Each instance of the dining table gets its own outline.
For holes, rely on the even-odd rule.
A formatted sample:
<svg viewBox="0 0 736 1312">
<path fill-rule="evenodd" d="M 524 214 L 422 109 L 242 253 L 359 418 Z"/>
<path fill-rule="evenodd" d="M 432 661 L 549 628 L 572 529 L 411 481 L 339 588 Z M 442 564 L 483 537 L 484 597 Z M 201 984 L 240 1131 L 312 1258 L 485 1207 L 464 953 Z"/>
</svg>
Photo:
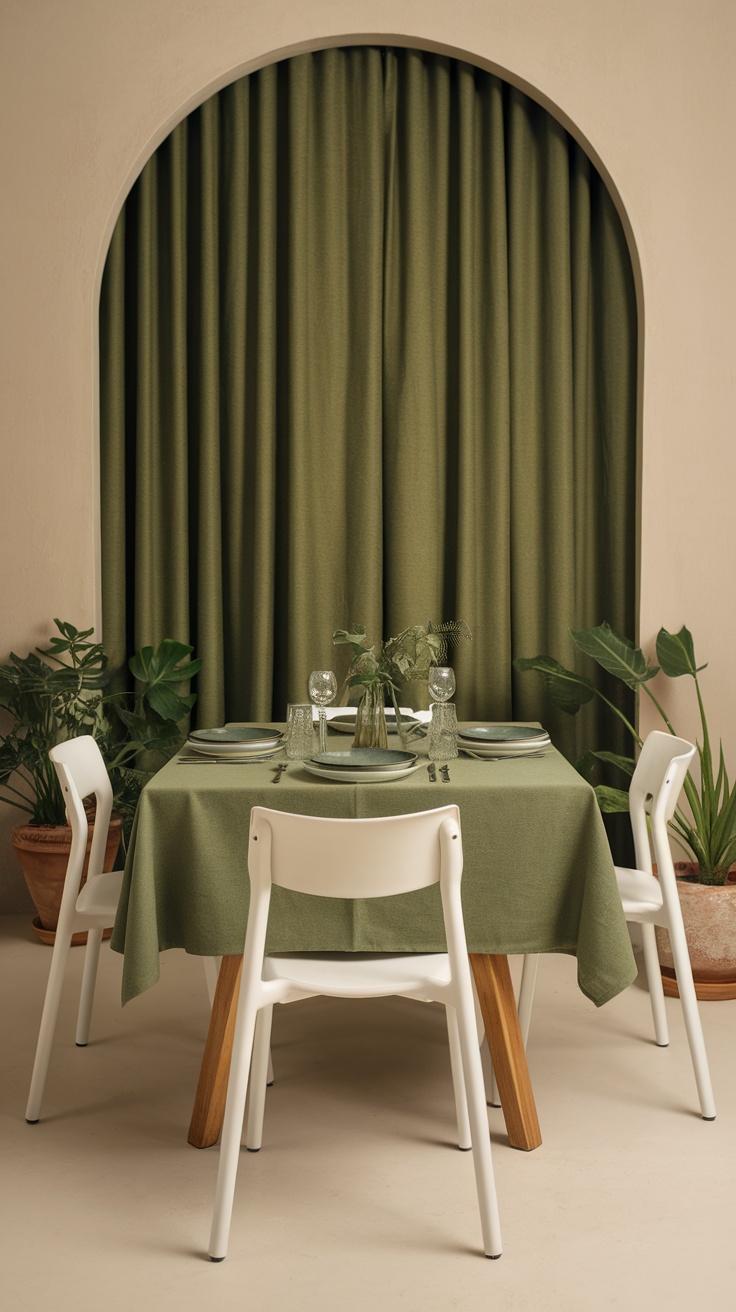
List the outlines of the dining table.
<svg viewBox="0 0 736 1312">
<path fill-rule="evenodd" d="M 112 949 L 123 954 L 122 997 L 123 1005 L 158 982 L 161 952 L 177 947 L 197 956 L 222 958 L 188 1134 L 188 1142 L 200 1148 L 217 1142 L 223 1118 L 249 900 L 247 861 L 250 816 L 253 805 L 314 816 L 364 818 L 405 814 L 456 803 L 460 811 L 464 861 L 462 899 L 467 945 L 510 1145 L 529 1151 L 541 1145 L 541 1130 L 519 1025 L 507 955 L 563 952 L 576 958 L 578 987 L 598 1007 L 632 984 L 636 969 L 605 830 L 593 789 L 553 746 L 535 755 L 480 760 L 463 754 L 432 771 L 425 740 L 410 744 L 417 757 L 416 768 L 402 777 L 367 783 L 313 775 L 302 762 L 279 757 L 239 761 L 197 755 L 186 745 L 142 790 L 127 854 L 123 885 L 111 942 Z M 357 900 L 311 897 L 275 887 L 271 897 L 267 952 L 444 952 L 446 947 L 438 886 L 405 895 Z M 348 745 L 330 733 L 333 746 Z"/>
</svg>

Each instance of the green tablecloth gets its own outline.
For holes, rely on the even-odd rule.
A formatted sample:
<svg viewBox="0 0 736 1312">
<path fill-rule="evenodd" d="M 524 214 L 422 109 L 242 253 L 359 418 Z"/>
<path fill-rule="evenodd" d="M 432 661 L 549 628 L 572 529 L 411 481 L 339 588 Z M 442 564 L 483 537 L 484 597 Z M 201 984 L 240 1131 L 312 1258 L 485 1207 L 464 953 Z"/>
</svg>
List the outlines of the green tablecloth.
<svg viewBox="0 0 736 1312">
<path fill-rule="evenodd" d="M 142 792 L 128 857 L 121 900 L 112 940 L 112 949 L 124 953 L 123 1003 L 159 980 L 159 951 L 176 947 L 198 955 L 237 954 L 243 949 L 249 894 L 246 864 L 250 813 L 253 804 L 304 814 L 361 818 L 421 811 L 454 802 L 460 807 L 464 854 L 463 903 L 468 948 L 472 952 L 509 953 L 565 952 L 577 956 L 579 988 L 599 1006 L 630 985 L 637 973 L 618 894 L 608 842 L 592 789 L 555 750 L 541 757 L 488 763 L 462 757 L 450 763 L 451 783 L 430 782 L 425 767 L 399 782 L 354 785 L 318 779 L 293 762 L 275 787 L 273 764 L 181 765 L 172 760 Z M 441 951 L 446 948 L 437 887 L 409 895 L 353 902 L 318 899 L 274 888 L 267 945 L 269 951 Z"/>
</svg>

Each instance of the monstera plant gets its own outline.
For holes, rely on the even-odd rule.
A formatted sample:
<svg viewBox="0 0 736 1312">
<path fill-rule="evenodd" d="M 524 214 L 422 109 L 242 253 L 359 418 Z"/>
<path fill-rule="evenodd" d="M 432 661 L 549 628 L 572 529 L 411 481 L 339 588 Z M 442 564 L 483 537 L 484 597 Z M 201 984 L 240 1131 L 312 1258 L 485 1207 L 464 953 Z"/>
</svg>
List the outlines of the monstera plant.
<svg viewBox="0 0 736 1312">
<path fill-rule="evenodd" d="M 575 646 L 632 691 L 637 701 L 643 695 L 649 699 L 669 732 L 676 734 L 668 715 L 649 684 L 660 672 L 671 679 L 690 678 L 693 682 L 701 726 L 701 737 L 698 743 L 699 779 L 688 773 L 684 788 L 688 809 L 678 807 L 670 826 L 674 837 L 697 865 L 697 879 L 701 884 L 726 885 L 730 868 L 736 860 L 736 791 L 730 784 L 721 741 L 715 746 L 709 730 L 698 674 L 707 667 L 696 663 L 692 634 L 683 626 L 676 635 L 660 628 L 656 642 L 657 665 L 650 662 L 642 650 L 604 624 L 591 629 L 570 632 Z M 572 715 L 594 697 L 599 697 L 625 725 L 635 743 L 641 746 L 641 737 L 626 716 L 588 677 L 568 669 L 549 656 L 516 659 L 515 667 L 522 671 L 534 670 L 541 674 L 552 703 Z M 590 750 L 577 763 L 577 768 L 590 779 L 596 760 L 606 762 L 630 777 L 634 770 L 634 759 L 604 750 Z M 628 792 L 600 784 L 595 790 L 602 812 L 628 811 Z"/>
<path fill-rule="evenodd" d="M 92 637 L 93 629 L 79 630 L 70 623 L 54 620 L 58 633 L 43 647 L 23 657 L 11 654 L 8 663 L 0 668 L 0 707 L 5 712 L 6 732 L 0 734 L 0 800 L 26 814 L 26 823 L 17 824 L 12 833 L 12 844 L 38 913 L 31 926 L 43 943 L 53 944 L 71 842 L 63 798 L 48 752 L 54 745 L 73 737 L 92 734 L 99 746 L 112 783 L 114 812 L 109 831 L 103 869 L 111 870 L 122 838 L 124 846 L 130 832 L 140 792 L 152 773 L 175 751 L 183 736 L 182 725 L 196 697 L 181 692 L 182 684 L 198 672 L 202 662 L 190 659 L 192 647 L 167 638 L 156 648 L 143 646 L 127 664 L 135 682 L 132 689 L 115 688 L 105 651 Z M 73 937 L 73 943 L 86 940 L 86 932 Z M 90 810 L 90 834 L 95 820 Z"/>
<path fill-rule="evenodd" d="M 194 704 L 195 694 L 181 695 L 181 684 L 197 673 L 202 662 L 190 659 L 192 647 L 166 638 L 159 646 L 139 649 L 127 664 L 135 682 L 133 690 L 112 690 L 108 659 L 101 644 L 92 640 L 93 629 L 81 630 L 58 619 L 54 621 L 58 632 L 47 645 L 23 657 L 11 653 L 8 663 L 0 668 L 0 706 L 12 717 L 6 733 L 0 735 L 0 800 L 27 813 L 33 825 L 66 825 L 64 801 L 48 753 L 51 747 L 69 738 L 90 733 L 98 742 L 112 782 L 115 807 L 129 829 L 140 791 L 154 769 L 173 753 L 183 737 L 180 725 Z"/>
</svg>

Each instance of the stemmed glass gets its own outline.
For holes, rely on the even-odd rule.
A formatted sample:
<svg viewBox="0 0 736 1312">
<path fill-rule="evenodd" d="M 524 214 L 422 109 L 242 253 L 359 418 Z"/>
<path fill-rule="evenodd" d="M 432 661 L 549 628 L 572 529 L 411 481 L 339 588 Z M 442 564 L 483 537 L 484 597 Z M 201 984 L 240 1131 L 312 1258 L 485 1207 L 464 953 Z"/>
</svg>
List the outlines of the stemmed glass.
<svg viewBox="0 0 736 1312">
<path fill-rule="evenodd" d="M 428 682 L 429 693 L 436 702 L 443 703 L 451 698 L 456 688 L 456 683 L 454 671 L 451 667 L 431 666 L 429 671 Z"/>
<path fill-rule="evenodd" d="M 448 703 L 456 688 L 455 674 L 451 667 L 432 666 L 429 671 L 428 686 L 430 694 L 434 699 L 428 745 L 428 755 L 430 759 L 446 761 L 458 756 L 457 741 L 457 723 L 455 705 Z"/>
<path fill-rule="evenodd" d="M 308 682 L 308 690 L 311 701 L 319 707 L 319 749 L 322 754 L 326 751 L 326 715 L 324 707 L 333 701 L 337 693 L 337 681 L 335 673 L 329 670 L 315 670 L 310 674 Z"/>
</svg>

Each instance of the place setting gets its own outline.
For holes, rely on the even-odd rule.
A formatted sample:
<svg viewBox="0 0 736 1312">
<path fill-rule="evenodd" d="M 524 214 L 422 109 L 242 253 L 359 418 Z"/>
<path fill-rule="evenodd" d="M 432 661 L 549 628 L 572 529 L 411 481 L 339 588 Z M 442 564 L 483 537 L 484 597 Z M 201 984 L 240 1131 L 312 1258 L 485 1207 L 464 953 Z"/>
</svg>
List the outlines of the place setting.
<svg viewBox="0 0 736 1312">
<path fill-rule="evenodd" d="M 309 773 L 332 782 L 373 783 L 394 781 L 399 780 L 411 774 L 420 767 L 416 754 L 399 749 L 367 748 L 353 748 L 343 751 L 329 751 L 320 752 L 301 762 L 304 769 Z"/>
<path fill-rule="evenodd" d="M 551 740 L 548 732 L 542 728 L 511 723 L 461 727 L 457 729 L 458 748 L 463 754 L 477 760 L 501 761 L 506 759 L 536 757 L 544 755 L 551 746 Z"/>
<path fill-rule="evenodd" d="M 210 729 L 195 730 L 190 733 L 181 755 L 177 759 L 177 764 L 255 764 L 270 760 L 280 755 L 284 748 L 284 733 L 272 727 L 240 726 L 227 725 Z"/>
<path fill-rule="evenodd" d="M 338 713 L 331 716 L 327 724 L 328 731 L 355 736 L 358 707 L 346 707 Z M 405 712 L 400 712 L 401 729 L 405 733 L 411 730 L 415 736 L 422 736 L 426 731 L 426 726 L 409 711 Z M 387 733 L 398 733 L 398 721 L 396 712 L 393 707 L 386 706 L 384 710 Z"/>
</svg>

